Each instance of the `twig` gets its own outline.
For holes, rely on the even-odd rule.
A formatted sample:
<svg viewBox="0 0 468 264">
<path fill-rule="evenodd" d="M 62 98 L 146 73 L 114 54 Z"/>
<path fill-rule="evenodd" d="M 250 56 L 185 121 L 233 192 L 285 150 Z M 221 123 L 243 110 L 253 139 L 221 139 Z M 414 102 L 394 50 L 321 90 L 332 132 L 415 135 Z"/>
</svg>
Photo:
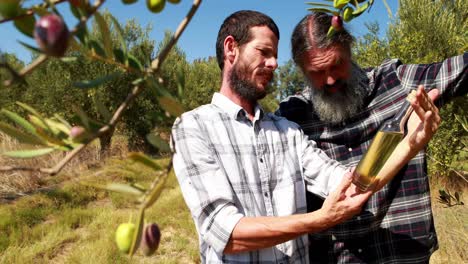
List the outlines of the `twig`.
<svg viewBox="0 0 468 264">
<path fill-rule="evenodd" d="M 148 73 L 158 73 L 160 69 L 160 66 L 164 61 L 172 48 L 176 43 L 182 33 L 185 29 L 201 3 L 201 0 L 195 0 L 192 6 L 187 15 L 181 22 L 174 35 L 166 45 L 155 60 L 152 62 L 151 71 Z M 142 86 L 135 86 L 132 91 L 127 97 L 125 101 L 120 105 L 109 122 L 109 124 L 103 127 L 94 135 L 93 135 L 89 141 L 90 142 L 114 128 L 116 124 L 132 101 L 142 92 L 143 88 Z M 80 145 L 81 148 L 75 149 L 71 152 L 58 164 L 50 171 L 50 174 L 53 175 L 57 174 L 66 164 L 70 160 L 82 150 L 87 144 L 83 144 L 85 145 Z"/>
<path fill-rule="evenodd" d="M 38 168 L 32 167 L 14 166 L 0 166 L 0 171 L 27 171 L 36 172 L 49 173 L 47 172 L 51 169 L 47 168 Z"/>
<path fill-rule="evenodd" d="M 193 4 L 186 17 L 182 20 L 177 29 L 175 33 L 164 48 L 160 53 L 156 59 L 151 62 L 151 67 L 149 71 L 150 72 L 156 72 L 159 70 L 160 66 L 164 61 L 172 48 L 176 43 L 196 12 L 201 3 L 202 0 L 194 0 Z"/>
<path fill-rule="evenodd" d="M 35 14 L 35 12 L 32 7 L 31 9 L 26 10 L 26 12 L 16 16 L 7 18 L 0 20 L 0 24 L 14 20 L 18 19 Z M 55 6 L 55 4 L 59 4 L 65 2 L 67 2 L 67 0 L 53 0 L 51 1 Z M 37 7 L 46 8 L 50 5 L 47 3 L 43 3 L 38 5 L 37 6 Z"/>
</svg>

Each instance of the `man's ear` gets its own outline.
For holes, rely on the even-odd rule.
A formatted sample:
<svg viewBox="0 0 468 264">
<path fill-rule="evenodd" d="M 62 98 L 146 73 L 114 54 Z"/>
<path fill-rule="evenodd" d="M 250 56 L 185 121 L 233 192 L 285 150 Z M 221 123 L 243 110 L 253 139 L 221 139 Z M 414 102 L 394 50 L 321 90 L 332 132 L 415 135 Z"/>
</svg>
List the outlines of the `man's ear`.
<svg viewBox="0 0 468 264">
<path fill-rule="evenodd" d="M 225 60 L 228 60 L 232 65 L 235 60 L 238 53 L 238 47 L 237 43 L 233 37 L 231 36 L 227 36 L 224 41 L 224 50 Z"/>
</svg>

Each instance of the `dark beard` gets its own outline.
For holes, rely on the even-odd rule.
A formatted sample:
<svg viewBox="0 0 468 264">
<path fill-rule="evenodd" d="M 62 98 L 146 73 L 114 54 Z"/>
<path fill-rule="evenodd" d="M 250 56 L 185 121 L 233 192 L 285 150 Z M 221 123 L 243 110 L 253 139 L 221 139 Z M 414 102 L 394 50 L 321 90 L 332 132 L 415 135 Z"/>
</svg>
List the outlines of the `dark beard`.
<svg viewBox="0 0 468 264">
<path fill-rule="evenodd" d="M 341 122 L 357 114 L 362 108 L 366 95 L 366 91 L 364 87 L 360 86 L 355 74 L 352 74 L 352 78 L 346 81 L 340 80 L 341 88 L 337 91 L 333 93 L 328 90 L 328 87 L 316 88 L 310 82 L 310 99 L 313 103 L 313 106 L 316 113 L 321 121 L 336 123 Z"/>
<path fill-rule="evenodd" d="M 247 76 L 246 71 L 242 71 L 241 67 L 238 64 L 234 66 L 230 76 L 230 81 L 231 87 L 235 93 L 239 95 L 242 98 L 248 101 L 253 103 L 259 100 L 264 98 L 267 94 L 266 89 L 260 90 L 255 84 L 250 81 L 246 80 L 245 76 Z M 260 71 L 259 75 L 260 74 L 268 74 L 268 71 Z"/>
</svg>

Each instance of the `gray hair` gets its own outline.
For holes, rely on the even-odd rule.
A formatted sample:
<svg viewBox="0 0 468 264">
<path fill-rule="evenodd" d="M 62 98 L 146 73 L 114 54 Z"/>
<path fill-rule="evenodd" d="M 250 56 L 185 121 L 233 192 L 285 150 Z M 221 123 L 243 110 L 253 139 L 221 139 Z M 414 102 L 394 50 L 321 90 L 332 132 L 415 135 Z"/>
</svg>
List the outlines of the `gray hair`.
<svg viewBox="0 0 468 264">
<path fill-rule="evenodd" d="M 331 25 L 332 16 L 321 12 L 312 12 L 305 16 L 296 26 L 293 31 L 291 41 L 292 53 L 292 57 L 295 63 L 301 68 L 303 68 L 303 55 L 310 50 L 316 48 L 320 49 L 329 47 L 337 44 L 348 49 L 351 53 L 351 46 L 354 41 L 353 36 L 345 29 L 335 33 L 332 37 L 326 36 Z"/>
</svg>

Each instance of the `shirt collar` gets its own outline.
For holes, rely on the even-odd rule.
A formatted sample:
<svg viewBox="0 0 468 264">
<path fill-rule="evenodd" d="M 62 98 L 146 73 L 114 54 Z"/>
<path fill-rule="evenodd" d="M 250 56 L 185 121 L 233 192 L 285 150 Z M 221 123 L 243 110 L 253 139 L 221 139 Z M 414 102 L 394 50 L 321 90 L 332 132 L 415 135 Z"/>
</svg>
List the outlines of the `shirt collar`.
<svg viewBox="0 0 468 264">
<path fill-rule="evenodd" d="M 222 109 L 232 118 L 236 120 L 242 117 L 246 118 L 247 113 L 246 112 L 243 108 L 232 101 L 227 97 L 224 95 L 220 93 L 217 92 L 213 95 L 211 103 L 217 106 L 221 109 Z M 254 120 L 258 120 L 263 118 L 264 116 L 264 111 L 262 107 L 258 104 L 256 104 L 254 112 L 255 116 Z"/>
</svg>

